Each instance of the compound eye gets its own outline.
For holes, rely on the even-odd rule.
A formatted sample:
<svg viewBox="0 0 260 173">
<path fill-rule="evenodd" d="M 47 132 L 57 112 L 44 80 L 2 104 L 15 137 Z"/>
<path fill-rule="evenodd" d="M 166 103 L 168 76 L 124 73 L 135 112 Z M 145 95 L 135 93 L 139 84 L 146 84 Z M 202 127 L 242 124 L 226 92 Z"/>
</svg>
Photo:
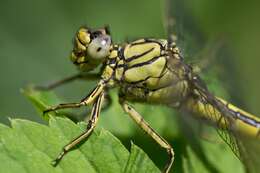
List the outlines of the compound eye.
<svg viewBox="0 0 260 173">
<path fill-rule="evenodd" d="M 91 42 L 88 47 L 87 50 L 88 55 L 92 58 L 97 60 L 101 60 L 108 56 L 110 52 L 111 41 L 111 37 L 108 35 L 102 35 L 98 34 Z M 92 34 L 94 34 L 93 32 Z"/>
<path fill-rule="evenodd" d="M 101 35 L 102 35 L 101 31 L 94 31 L 96 32 L 92 32 L 91 35 L 92 39 L 94 39 Z"/>
</svg>

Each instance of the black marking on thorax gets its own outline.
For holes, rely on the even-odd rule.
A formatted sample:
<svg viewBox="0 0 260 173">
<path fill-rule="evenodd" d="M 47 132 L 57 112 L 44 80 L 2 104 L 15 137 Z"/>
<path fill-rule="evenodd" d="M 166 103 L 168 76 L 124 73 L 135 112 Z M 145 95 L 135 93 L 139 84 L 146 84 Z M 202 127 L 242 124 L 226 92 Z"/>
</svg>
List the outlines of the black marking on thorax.
<svg viewBox="0 0 260 173">
<path fill-rule="evenodd" d="M 130 61 L 135 60 L 153 51 L 155 49 L 153 48 L 150 49 L 140 54 L 134 55 L 133 56 L 126 59 L 126 62 L 132 62 Z"/>
<path fill-rule="evenodd" d="M 148 43 L 155 43 L 159 45 L 162 51 L 163 50 L 165 49 L 165 47 L 164 45 L 161 45 L 163 44 L 155 39 L 145 38 L 143 42 L 131 43 L 131 48 L 133 46 L 140 45 Z"/>
</svg>

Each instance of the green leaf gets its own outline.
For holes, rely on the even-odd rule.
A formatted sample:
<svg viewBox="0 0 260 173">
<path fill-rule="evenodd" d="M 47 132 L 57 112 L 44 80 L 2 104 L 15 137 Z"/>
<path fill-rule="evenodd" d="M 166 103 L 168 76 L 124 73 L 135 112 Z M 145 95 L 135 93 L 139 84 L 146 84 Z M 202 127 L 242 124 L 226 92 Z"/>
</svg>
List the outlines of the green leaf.
<svg viewBox="0 0 260 173">
<path fill-rule="evenodd" d="M 132 143 L 131 148 L 131 152 L 129 157 L 128 162 L 124 170 L 124 173 L 132 173 L 141 172 L 145 172 L 154 173 L 159 171 L 156 169 L 154 169 L 154 165 L 153 164 L 149 159 L 145 153 L 138 147 Z M 136 161 L 138 161 L 138 164 L 136 164 Z"/>
<path fill-rule="evenodd" d="M 63 146 L 69 142 L 78 135 L 83 132 L 86 126 L 84 123 L 76 124 L 70 120 L 65 118 L 54 118 L 50 117 L 49 126 L 42 125 L 37 123 L 26 120 L 16 119 L 11 119 L 11 127 L 0 124 L 0 172 L 33 172 L 86 172 L 90 173 L 101 172 L 111 173 L 120 172 L 160 172 L 159 170 L 142 150 L 136 146 L 132 144 L 131 151 L 130 153 L 112 134 L 105 130 L 97 130 L 90 136 L 88 140 L 67 154 L 58 165 L 57 167 L 52 167 L 51 162 L 61 150 Z"/>
<path fill-rule="evenodd" d="M 50 106 L 55 105 L 62 102 L 60 100 L 53 92 L 41 91 L 35 90 L 33 86 L 30 86 L 25 89 L 22 89 L 21 91 L 32 103 L 35 107 L 37 112 L 46 120 L 48 120 L 50 115 L 60 116 L 64 117 L 63 116 L 62 114 L 56 114 L 53 112 L 51 112 L 47 114 L 43 114 L 43 111 L 47 109 Z"/>
<path fill-rule="evenodd" d="M 67 153 L 57 167 L 51 166 L 51 161 L 57 157 L 63 146 L 67 144 L 73 139 L 86 130 L 86 124 L 82 122 L 77 124 L 68 119 L 63 116 L 65 113 L 61 111 L 54 112 L 43 115 L 42 111 L 53 105 L 55 105 L 61 102 L 53 92 L 37 91 L 33 87 L 29 87 L 21 92 L 33 103 L 39 113 L 45 119 L 49 121 L 49 126 L 40 124 L 26 120 L 16 119 L 11 120 L 11 128 L 7 126 L 0 124 L 0 172 L 84 172 L 92 173 L 99 172 L 113 173 L 116 172 L 160 172 L 159 170 L 144 152 L 134 144 L 131 145 L 131 151 L 129 152 L 122 144 L 122 143 L 109 132 L 103 129 L 97 128 L 86 141 L 81 144 L 71 151 Z"/>
<path fill-rule="evenodd" d="M 172 172 L 194 173 L 203 172 L 216 172 L 220 173 L 235 170 L 238 172 L 243 173 L 243 169 L 242 165 L 235 157 L 227 145 L 217 140 L 214 142 L 200 140 L 200 136 L 194 132 L 197 130 L 191 127 L 197 123 L 192 119 L 189 120 L 189 124 L 184 125 L 181 130 L 179 121 L 174 121 L 172 111 L 159 107 L 153 108 L 153 114 L 150 113 L 151 109 L 148 105 L 142 106 L 138 104 L 134 106 L 143 114 L 145 119 L 161 134 L 165 131 L 166 134 L 171 137 L 167 139 L 171 144 L 171 141 L 175 152 L 175 161 L 173 165 Z M 102 154 L 102 150 L 97 149 L 109 147 L 105 150 L 111 150 L 111 145 L 114 146 L 113 140 L 120 141 L 113 137 L 113 139 L 107 138 L 105 134 L 112 136 L 110 133 L 102 129 L 94 132 L 88 140 L 78 149 L 67 154 L 71 156 L 73 152 L 83 153 L 89 157 L 80 155 L 76 157 L 71 158 L 66 155 L 62 161 L 60 166 L 64 166 L 68 169 L 76 170 L 69 162 L 75 162 L 75 159 L 81 163 L 88 159 L 92 160 L 89 164 L 91 168 L 96 169 L 92 163 L 97 163 L 102 171 L 113 170 L 116 168 L 120 172 L 118 167 L 116 165 L 104 164 L 104 158 L 110 157 L 109 154 Z M 123 136 L 123 140 L 128 135 L 128 142 L 132 139 L 136 140 L 134 135 L 139 136 L 140 138 L 141 131 L 136 131 L 138 128 L 129 117 L 125 116 L 119 104 L 114 101 L 112 106 L 108 110 L 102 111 L 98 125 L 96 129 L 100 129 L 100 127 L 108 129 L 118 136 Z M 143 151 L 136 146 L 132 144 L 130 153 L 125 149 L 128 155 L 124 156 L 123 151 L 114 151 L 120 153 L 116 157 L 124 160 L 125 166 L 121 171 L 126 172 L 157 172 L 159 171 Z M 42 111 L 46 109 L 50 106 L 56 105 L 60 103 L 64 103 L 64 101 L 59 100 L 53 92 L 39 91 L 30 88 L 23 91 L 23 92 L 32 102 L 40 113 L 42 115 Z M 56 133 L 62 133 L 67 135 L 67 137 L 62 137 L 58 147 L 53 152 L 52 158 L 53 160 L 62 147 L 72 139 L 79 135 L 81 131 L 85 128 L 85 123 L 80 123 L 79 125 L 82 130 L 75 130 L 76 125 L 71 122 L 69 123 L 64 123 L 55 128 L 56 129 L 63 128 Z M 145 149 L 152 157 L 155 162 L 162 167 L 167 163 L 167 156 L 165 150 L 161 149 L 162 152 L 157 152 L 156 147 L 157 145 L 151 140 L 141 136 L 141 144 L 146 143 Z M 45 119 L 50 119 L 50 125 L 52 128 L 53 120 L 58 121 L 52 116 L 62 116 L 66 114 L 66 110 L 62 111 L 58 111 L 55 113 L 49 113 L 44 116 Z M 101 141 L 94 145 L 95 149 L 89 145 L 94 139 Z M 211 131 L 206 127 L 207 136 L 211 137 Z M 116 92 L 111 93 L 113 100 L 116 100 Z M 59 118 L 57 120 L 67 122 L 67 119 Z M 190 140 L 183 140 L 187 138 Z M 68 159 L 68 163 L 65 161 Z M 109 161 L 105 161 L 107 164 Z M 147 145 L 151 148 L 146 147 Z"/>
</svg>

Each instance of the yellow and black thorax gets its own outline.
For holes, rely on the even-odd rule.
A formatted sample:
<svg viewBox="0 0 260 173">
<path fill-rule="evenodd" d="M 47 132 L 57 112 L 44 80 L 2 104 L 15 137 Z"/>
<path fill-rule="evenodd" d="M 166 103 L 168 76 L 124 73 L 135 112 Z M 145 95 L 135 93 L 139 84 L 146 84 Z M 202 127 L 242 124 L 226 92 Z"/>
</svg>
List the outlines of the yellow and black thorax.
<svg viewBox="0 0 260 173">
<path fill-rule="evenodd" d="M 110 55 L 105 63 L 105 67 L 103 73 L 102 78 L 109 82 L 111 86 L 119 86 L 120 90 L 120 94 L 128 100 L 139 102 L 170 104 L 172 106 L 178 106 L 182 100 L 188 93 L 187 69 L 183 64 L 183 60 L 178 49 L 175 44 L 169 45 L 167 40 L 161 39 L 142 39 L 129 43 L 122 47 L 115 45 L 111 51 Z"/>
</svg>

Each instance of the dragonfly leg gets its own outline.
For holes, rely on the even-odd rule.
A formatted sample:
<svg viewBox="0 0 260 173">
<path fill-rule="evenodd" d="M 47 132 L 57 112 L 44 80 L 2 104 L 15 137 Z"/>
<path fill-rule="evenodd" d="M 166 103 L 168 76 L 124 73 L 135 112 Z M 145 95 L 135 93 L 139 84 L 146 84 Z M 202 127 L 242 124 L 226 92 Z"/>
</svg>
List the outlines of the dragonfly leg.
<svg viewBox="0 0 260 173">
<path fill-rule="evenodd" d="M 102 103 L 104 98 L 104 92 L 101 92 L 97 99 L 94 103 L 91 114 L 90 118 L 88 122 L 87 129 L 83 133 L 73 140 L 68 144 L 65 146 L 64 146 L 62 151 L 55 160 L 53 160 L 52 164 L 53 166 L 57 166 L 57 165 L 62 159 L 64 155 L 80 143 L 88 138 L 93 131 L 97 123 L 101 108 Z"/>
<path fill-rule="evenodd" d="M 83 99 L 78 103 L 65 103 L 50 107 L 51 108 L 44 110 L 46 111 L 43 111 L 44 114 L 50 112 L 62 109 L 71 108 L 78 108 L 82 106 L 87 105 L 93 102 L 97 97 L 104 89 L 105 85 L 103 81 L 100 81 L 94 90 L 88 94 L 88 96 Z"/>
<path fill-rule="evenodd" d="M 111 105 L 112 103 L 112 99 L 110 95 L 109 96 L 108 92 L 105 92 L 104 95 L 104 99 L 101 106 L 101 111 L 107 110 Z M 84 112 L 77 116 L 75 117 L 80 117 L 81 121 L 82 120 L 84 119 L 85 121 L 88 117 L 85 116 L 90 114 L 90 110 L 86 110 L 88 111 Z"/>
<path fill-rule="evenodd" d="M 83 103 L 85 102 L 81 102 L 77 103 L 64 103 L 54 106 L 51 107 L 43 111 L 43 115 L 44 114 L 58 110 L 62 109 L 71 108 L 78 108 L 86 104 Z"/>
<path fill-rule="evenodd" d="M 79 114 L 69 113 L 64 115 L 73 121 L 76 122 L 83 121 L 87 121 L 87 120 L 89 116 L 85 116 L 88 115 L 92 114 L 91 113 L 91 109 L 87 109 L 87 110 Z M 111 105 L 112 104 L 112 100 L 110 96 L 106 91 L 104 94 L 104 100 L 101 106 L 101 111 L 107 110 Z"/>
<path fill-rule="evenodd" d="M 64 113 L 66 112 L 62 113 L 67 117 L 74 122 L 85 121 L 87 121 L 89 117 L 88 115 L 92 114 L 91 113 L 91 109 L 88 109 L 84 111 L 79 114 L 77 114 L 72 112 Z M 107 110 L 111 105 L 112 104 L 112 100 L 110 96 L 106 91 L 104 94 L 104 100 L 101 106 L 101 111 Z"/>
<path fill-rule="evenodd" d="M 163 172 L 168 173 L 170 170 L 174 160 L 174 153 L 173 149 L 170 144 L 153 129 L 143 118 L 139 113 L 124 100 L 120 100 L 120 103 L 125 112 L 139 125 L 142 129 L 158 143 L 161 147 L 166 149 L 169 156 L 169 160 Z"/>
<path fill-rule="evenodd" d="M 74 81 L 78 79 L 89 80 L 98 80 L 100 76 L 100 74 L 92 74 L 88 73 L 84 74 L 85 73 L 81 73 L 71 76 L 68 77 L 61 80 L 56 81 L 48 85 L 44 86 L 37 86 L 34 88 L 41 90 L 50 90 L 58 87 L 64 84 Z"/>
</svg>

